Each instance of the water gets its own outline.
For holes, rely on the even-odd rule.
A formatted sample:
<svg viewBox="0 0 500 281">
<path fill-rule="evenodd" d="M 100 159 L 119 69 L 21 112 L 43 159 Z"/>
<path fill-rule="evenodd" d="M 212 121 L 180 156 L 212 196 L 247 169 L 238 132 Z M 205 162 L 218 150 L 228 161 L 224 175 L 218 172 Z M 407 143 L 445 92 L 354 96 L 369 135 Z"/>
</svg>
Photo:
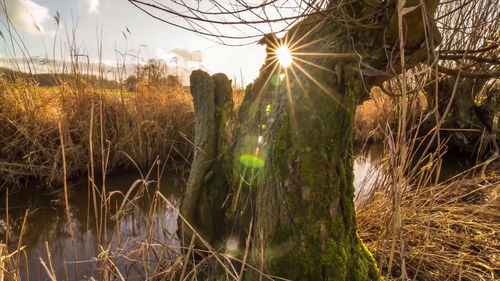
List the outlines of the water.
<svg viewBox="0 0 500 281">
<path fill-rule="evenodd" d="M 25 280 L 49 280 L 47 275 L 40 262 L 41 257 L 49 268 L 47 252 L 50 252 L 52 263 L 58 280 L 62 280 L 66 274 L 70 280 L 74 280 L 73 247 L 68 227 L 63 196 L 59 194 L 45 194 L 41 192 L 34 194 L 19 193 L 9 196 L 9 238 L 8 247 L 11 253 L 17 248 L 25 214 L 27 214 L 21 245 L 26 245 L 27 261 L 29 270 L 28 277 L 22 270 L 21 277 Z M 178 251 L 166 253 L 165 260 L 176 258 L 179 248 L 178 241 L 174 238 L 177 225 L 177 213 L 163 201 L 159 201 L 155 214 L 153 227 L 151 228 L 149 222 L 151 207 L 151 200 L 158 186 L 156 181 L 151 181 L 145 186 L 143 198 L 134 203 L 136 207 L 132 209 L 121 219 L 119 225 L 111 218 L 107 218 L 105 245 L 110 245 L 110 255 L 118 256 L 113 261 L 118 265 L 120 272 L 127 272 L 127 280 L 139 280 L 143 272 L 142 267 L 132 265 L 120 261 L 120 256 L 141 260 L 145 258 L 139 250 L 146 235 L 152 230 L 156 245 L 170 244 L 172 249 Z M 96 226 L 92 207 L 88 208 L 93 203 L 88 195 L 88 186 L 86 182 L 69 184 L 69 190 L 75 190 L 70 194 L 71 218 L 77 256 L 78 280 L 86 280 L 90 276 L 99 276 L 96 269 L 97 263 L 93 259 L 96 255 Z M 110 175 L 106 181 L 107 191 L 113 194 L 110 199 L 110 213 L 115 214 L 128 190 L 141 175 L 130 171 Z M 161 178 L 159 190 L 173 205 L 178 204 L 181 190 L 179 181 L 172 173 Z M 5 198 L 0 206 L 2 215 L 0 219 L 0 240 L 5 241 L 6 222 L 5 217 Z M 156 258 L 149 254 L 147 258 L 150 265 L 156 263 Z M 27 263 L 21 258 L 20 262 L 23 268 Z M 128 264 L 128 266 L 120 266 L 120 264 Z M 101 202 L 96 202 L 99 207 Z"/>
<path fill-rule="evenodd" d="M 51 255 L 52 263 L 58 280 L 62 280 L 67 273 L 69 280 L 74 280 L 73 255 L 72 241 L 68 230 L 63 197 L 59 194 L 46 194 L 41 192 L 32 194 L 21 193 L 9 196 L 9 220 L 10 236 L 7 244 L 10 251 L 17 249 L 20 231 L 22 227 L 25 214 L 27 214 L 25 229 L 21 244 L 26 245 L 27 261 L 29 269 L 28 280 L 49 280 L 41 265 L 40 257 L 47 263 L 47 246 Z M 143 240 L 147 233 L 151 233 L 158 248 L 162 245 L 169 244 L 172 251 L 163 256 L 163 261 L 174 259 L 179 252 L 179 243 L 174 236 L 177 226 L 177 214 L 167 203 L 160 201 L 154 213 L 153 227 L 150 229 L 151 199 L 159 186 L 154 178 L 145 186 L 143 198 L 135 203 L 136 207 L 130 210 L 127 215 L 123 216 L 119 224 L 109 218 L 106 227 L 107 236 L 105 245 L 110 245 L 110 254 L 118 257 L 114 259 L 121 272 L 127 272 L 127 280 L 139 279 L 144 272 L 139 263 L 121 262 L 119 256 L 126 256 L 142 261 L 147 260 L 149 265 L 156 263 L 158 259 L 157 254 L 152 255 L 152 250 L 143 256 L 140 251 Z M 96 227 L 93 210 L 87 206 L 94 204 L 89 198 L 87 181 L 82 182 L 70 184 L 69 189 L 74 191 L 70 196 L 72 229 L 74 229 L 75 243 L 78 259 L 83 262 L 78 263 L 78 279 L 86 279 L 90 276 L 98 276 L 94 259 L 96 252 Z M 384 155 L 383 144 L 370 145 L 365 151 L 355 150 L 354 172 L 355 176 L 354 183 L 356 192 L 357 204 L 365 198 L 374 184 L 386 176 L 380 164 Z M 126 193 L 140 175 L 134 172 L 127 171 L 106 177 L 106 187 L 108 192 L 113 191 L 110 201 L 111 213 L 116 213 Z M 178 204 L 185 183 L 174 174 L 168 174 L 160 178 L 159 191 L 174 204 Z M 445 160 L 445 172 L 446 178 L 464 168 L 457 159 Z M 5 217 L 5 197 L 0 204 L 0 241 L 5 241 L 6 222 Z M 26 262 L 22 258 L 20 263 L 24 266 Z M 64 268 L 64 261 L 66 261 L 66 274 Z M 22 279 L 26 280 L 25 275 L 21 274 Z M 102 186 L 98 181 L 97 186 Z"/>
<path fill-rule="evenodd" d="M 369 196 L 372 187 L 377 184 L 386 180 L 386 175 L 383 171 L 382 163 L 384 155 L 384 148 L 382 144 L 373 144 L 365 148 L 357 147 L 355 149 L 355 157 L 353 165 L 354 175 L 355 198 L 356 206 L 360 206 Z"/>
<path fill-rule="evenodd" d="M 386 155 L 384 149 L 384 145 L 381 143 L 375 143 L 363 148 L 361 147 L 355 147 L 354 172 L 355 202 L 357 207 L 359 207 L 366 203 L 366 199 L 370 197 L 372 189 L 375 186 L 380 187 L 389 182 L 389 172 L 385 170 L 383 165 Z M 443 155 L 441 168 L 439 178 L 440 182 L 447 180 L 454 176 L 471 167 L 471 161 L 468 157 L 468 155 L 457 153 L 450 153 Z M 413 166 L 417 165 L 419 155 L 417 153 L 414 158 Z"/>
</svg>

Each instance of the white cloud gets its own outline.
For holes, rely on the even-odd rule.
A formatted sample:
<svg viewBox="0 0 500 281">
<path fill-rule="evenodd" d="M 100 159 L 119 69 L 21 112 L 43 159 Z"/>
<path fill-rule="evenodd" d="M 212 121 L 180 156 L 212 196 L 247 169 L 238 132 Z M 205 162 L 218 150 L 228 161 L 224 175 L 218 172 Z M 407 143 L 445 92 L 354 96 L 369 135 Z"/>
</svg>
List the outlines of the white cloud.
<svg viewBox="0 0 500 281">
<path fill-rule="evenodd" d="M 36 34 L 44 33 L 45 31 L 44 25 L 50 20 L 49 10 L 45 7 L 41 6 L 30 0 L 11 0 L 5 2 L 6 6 L 6 12 L 10 20 L 15 27 L 25 31 L 29 33 Z M 5 17 L 4 13 L 1 17 Z"/>
<path fill-rule="evenodd" d="M 182 58 L 187 62 L 202 62 L 203 58 L 202 52 L 198 50 L 199 51 L 190 51 L 186 49 L 185 49 L 176 48 L 171 50 L 172 53 Z"/>
<path fill-rule="evenodd" d="M 91 13 L 99 13 L 98 6 L 99 8 L 99 0 L 87 0 L 88 2 L 88 12 Z"/>
</svg>

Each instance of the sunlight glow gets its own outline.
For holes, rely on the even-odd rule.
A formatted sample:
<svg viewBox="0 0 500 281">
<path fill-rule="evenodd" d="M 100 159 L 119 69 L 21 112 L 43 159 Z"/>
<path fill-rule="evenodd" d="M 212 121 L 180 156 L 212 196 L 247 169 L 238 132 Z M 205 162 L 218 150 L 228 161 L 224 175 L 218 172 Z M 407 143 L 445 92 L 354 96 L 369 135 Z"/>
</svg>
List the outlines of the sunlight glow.
<svg viewBox="0 0 500 281">
<path fill-rule="evenodd" d="M 288 47 L 284 45 L 283 45 L 276 50 L 276 55 L 278 58 L 280 64 L 285 68 L 289 67 L 292 63 L 292 56 L 290 51 Z"/>
</svg>

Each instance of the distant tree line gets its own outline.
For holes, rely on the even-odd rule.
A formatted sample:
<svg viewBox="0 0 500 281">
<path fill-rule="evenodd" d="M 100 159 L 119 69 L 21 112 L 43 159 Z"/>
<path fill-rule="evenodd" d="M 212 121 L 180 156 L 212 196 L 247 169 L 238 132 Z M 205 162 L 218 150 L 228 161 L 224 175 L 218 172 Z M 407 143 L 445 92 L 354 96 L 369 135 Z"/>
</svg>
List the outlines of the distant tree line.
<svg viewBox="0 0 500 281">
<path fill-rule="evenodd" d="M 181 88 L 182 84 L 178 76 L 176 75 L 169 74 L 168 67 L 164 60 L 158 59 L 151 59 L 144 65 L 138 65 L 135 74 L 130 76 L 124 81 L 125 87 L 127 91 L 137 91 L 141 87 L 148 87 L 163 88 L 174 89 Z"/>
<path fill-rule="evenodd" d="M 36 82 L 39 86 L 43 87 L 47 87 L 56 86 L 66 81 L 77 81 L 86 82 L 99 85 L 101 87 L 107 89 L 111 89 L 119 87 L 119 83 L 115 81 L 106 79 L 101 79 L 95 75 L 91 75 L 62 73 L 47 73 L 33 74 L 17 71 L 2 67 L 0 70 L 0 77 L 2 77 L 8 81 L 14 82 L 18 79 L 29 80 Z"/>
<path fill-rule="evenodd" d="M 140 88 L 168 89 L 173 90 L 182 88 L 181 78 L 177 75 L 169 74 L 169 70 L 167 65 L 164 60 L 158 59 L 151 59 L 144 65 L 138 65 L 134 74 L 129 76 L 121 83 L 117 81 L 105 79 L 94 75 L 63 73 L 39 73 L 37 74 L 27 73 L 3 67 L 0 67 L 0 76 L 13 83 L 20 79 L 27 81 L 34 81 L 38 86 L 45 87 L 57 86 L 62 83 L 71 81 L 73 82 L 77 81 L 97 85 L 101 88 L 108 89 L 116 89 L 122 86 L 126 91 L 136 92 Z"/>
</svg>

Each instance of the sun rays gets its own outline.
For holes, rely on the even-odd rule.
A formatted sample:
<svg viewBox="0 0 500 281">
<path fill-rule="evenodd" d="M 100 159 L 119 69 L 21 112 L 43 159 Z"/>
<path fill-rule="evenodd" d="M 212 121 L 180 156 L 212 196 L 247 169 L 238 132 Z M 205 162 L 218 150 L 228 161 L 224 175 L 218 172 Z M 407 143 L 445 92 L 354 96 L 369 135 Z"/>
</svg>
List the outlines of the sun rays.
<svg viewBox="0 0 500 281">
<path fill-rule="evenodd" d="M 257 131 L 250 138 L 252 139 L 245 153 L 263 161 L 266 157 L 266 153 L 269 153 L 266 140 L 269 135 L 266 128 L 271 126 L 276 119 L 275 115 L 283 112 L 279 105 L 284 99 L 287 107 L 286 113 L 290 125 L 295 132 L 301 125 L 303 130 L 310 129 L 302 126 L 309 122 L 298 118 L 310 118 L 303 114 L 308 107 L 313 110 L 308 113 L 316 115 L 315 107 L 320 106 L 329 99 L 341 109 L 346 110 L 353 110 L 346 105 L 343 96 L 339 91 L 345 88 L 344 81 L 339 77 L 338 68 L 358 59 L 351 54 L 326 52 L 322 47 L 328 38 L 316 38 L 309 40 L 308 38 L 313 30 L 317 29 L 321 23 L 308 29 L 305 33 L 299 34 L 297 30 L 289 32 L 287 36 L 278 39 L 274 34 L 266 34 L 258 43 L 265 44 L 267 56 L 264 64 L 260 71 L 260 76 L 252 87 L 256 95 L 252 100 L 251 108 L 256 111 L 256 116 L 260 121 Z M 323 109 L 318 108 L 318 115 L 313 118 L 321 117 Z"/>
<path fill-rule="evenodd" d="M 344 81 L 339 77 L 338 68 L 344 66 L 346 61 L 353 61 L 352 54 L 321 52 L 321 46 L 328 38 L 316 38 L 312 40 L 308 40 L 311 30 L 297 37 L 297 32 L 290 32 L 288 36 L 279 39 L 273 34 L 266 34 L 258 44 L 265 44 L 267 56 L 259 77 L 251 87 L 251 91 L 255 91 L 247 108 L 254 111 L 258 126 L 249 129 L 252 133 L 248 135 L 240 160 L 242 170 L 239 187 L 236 193 L 232 205 L 233 210 L 236 210 L 239 199 L 240 190 L 244 184 L 249 186 L 260 177 L 260 170 L 251 167 L 252 181 L 246 178 L 249 159 L 264 166 L 270 152 L 269 139 L 274 131 L 266 129 L 280 124 L 276 122 L 281 116 L 285 117 L 284 122 L 288 122 L 294 132 L 305 133 L 315 129 L 315 124 L 319 124 L 318 130 L 325 126 L 330 126 L 334 124 L 323 124 L 322 120 L 326 109 L 328 113 L 335 112 L 334 108 L 327 107 L 333 105 L 342 110 L 353 110 L 346 104 L 340 89 L 345 88 Z"/>
<path fill-rule="evenodd" d="M 342 61 L 350 61 L 358 59 L 353 54 L 322 52 L 318 52 L 314 45 L 320 44 L 325 38 L 317 38 L 308 42 L 306 39 L 311 33 L 323 24 L 322 21 L 311 28 L 308 32 L 297 38 L 297 32 L 291 32 L 290 36 L 286 36 L 280 39 L 275 37 L 271 40 L 267 40 L 268 50 L 268 60 L 266 68 L 273 68 L 270 77 L 280 77 L 280 82 L 284 80 L 286 84 L 286 89 L 288 97 L 292 98 L 290 83 L 294 83 L 300 86 L 300 89 L 307 95 L 303 86 L 307 81 L 311 82 L 316 86 L 324 93 L 341 105 L 341 95 L 332 86 L 313 75 L 311 69 L 317 69 L 332 76 L 332 82 L 336 75 L 335 70 L 329 68 L 314 61 L 315 58 L 321 58 Z M 270 83 L 277 87 L 281 84 Z M 295 70 L 304 75 L 299 76 Z M 299 81 L 300 76 L 305 81 Z M 290 70 L 293 75 L 289 77 Z M 267 82 L 263 88 L 268 87 Z M 293 103 L 292 99 L 288 102 Z"/>
<path fill-rule="evenodd" d="M 351 61 L 356 59 L 350 54 L 323 52 L 318 52 L 321 42 L 324 42 L 325 38 L 317 38 L 313 40 L 306 40 L 312 30 L 317 29 L 321 22 L 299 37 L 295 31 L 288 34 L 290 35 L 279 39 L 272 35 L 266 35 L 265 40 L 267 55 L 266 64 L 262 70 L 265 76 L 265 81 L 259 92 L 259 96 L 265 92 L 268 87 L 273 87 L 273 93 L 284 92 L 286 95 L 292 126 L 296 126 L 295 105 L 297 96 L 292 93 L 302 93 L 305 102 L 311 102 L 312 94 L 311 90 L 307 85 L 312 85 L 321 93 L 335 101 L 340 107 L 345 108 L 342 102 L 342 96 L 337 90 L 335 85 L 340 83 L 337 78 L 337 74 L 333 66 L 335 61 Z M 328 61 L 328 65 L 318 62 L 318 58 L 325 62 Z M 331 82 L 323 78 L 332 77 Z"/>
</svg>

